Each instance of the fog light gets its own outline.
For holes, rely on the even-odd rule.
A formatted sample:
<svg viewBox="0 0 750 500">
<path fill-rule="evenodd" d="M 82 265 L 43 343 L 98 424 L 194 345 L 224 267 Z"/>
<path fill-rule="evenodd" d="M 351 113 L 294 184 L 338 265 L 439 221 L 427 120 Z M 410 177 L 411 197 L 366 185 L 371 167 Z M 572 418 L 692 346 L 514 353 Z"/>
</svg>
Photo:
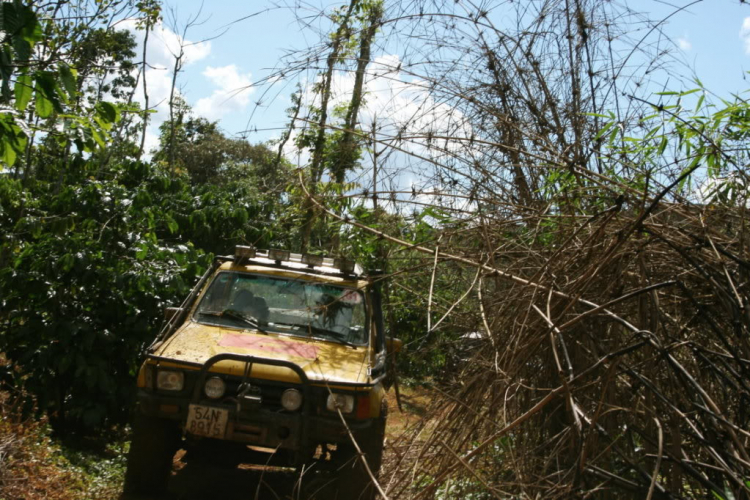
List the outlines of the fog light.
<svg viewBox="0 0 750 500">
<path fill-rule="evenodd" d="M 281 398 L 281 403 L 284 408 L 289 411 L 296 411 L 301 407 L 302 403 L 302 394 L 296 389 L 291 388 L 284 391 Z"/>
<path fill-rule="evenodd" d="M 184 385 L 184 375 L 182 372 L 159 370 L 157 376 L 157 388 L 161 390 L 178 391 L 182 390 Z"/>
<path fill-rule="evenodd" d="M 224 382 L 221 378 L 217 377 L 212 377 L 205 382 L 204 391 L 207 397 L 214 399 L 217 399 L 223 396 L 226 390 L 226 386 Z"/>
</svg>

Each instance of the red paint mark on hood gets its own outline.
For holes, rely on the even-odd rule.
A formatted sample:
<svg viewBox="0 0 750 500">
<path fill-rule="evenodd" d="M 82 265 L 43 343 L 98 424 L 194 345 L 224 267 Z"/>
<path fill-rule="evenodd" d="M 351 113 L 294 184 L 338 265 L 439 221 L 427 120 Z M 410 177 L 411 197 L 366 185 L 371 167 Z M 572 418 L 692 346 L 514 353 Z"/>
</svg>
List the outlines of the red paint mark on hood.
<svg viewBox="0 0 750 500">
<path fill-rule="evenodd" d="M 260 337 L 253 335 L 231 334 L 225 334 L 218 343 L 219 346 L 241 348 L 249 348 L 279 354 L 286 354 L 308 359 L 317 359 L 318 347 L 311 344 L 306 344 L 284 341 L 277 339 Z"/>
</svg>

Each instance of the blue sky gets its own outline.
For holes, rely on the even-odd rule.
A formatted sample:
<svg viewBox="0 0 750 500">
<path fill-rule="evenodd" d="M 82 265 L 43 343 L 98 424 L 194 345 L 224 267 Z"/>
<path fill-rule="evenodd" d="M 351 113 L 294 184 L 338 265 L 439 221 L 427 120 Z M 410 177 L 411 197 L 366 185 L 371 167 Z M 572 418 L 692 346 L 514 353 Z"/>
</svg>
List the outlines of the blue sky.
<svg viewBox="0 0 750 500">
<path fill-rule="evenodd" d="M 663 19 L 676 10 L 674 6 L 690 6 L 666 19 L 664 31 L 674 41 L 684 60 L 708 89 L 721 96 L 726 96 L 750 88 L 745 72 L 750 70 L 750 4 L 740 4 L 739 0 L 710 0 L 698 2 L 658 2 L 650 0 L 640 0 L 629 4 L 635 9 L 641 9 L 652 14 L 653 19 Z M 744 33 L 742 24 L 746 22 Z M 744 40 L 741 31 L 745 36 Z"/>
<path fill-rule="evenodd" d="M 287 81 L 275 85 L 270 93 L 263 95 L 263 90 L 250 85 L 272 73 L 282 56 L 290 50 L 304 48 L 319 41 L 315 30 L 325 29 L 326 21 L 314 15 L 320 8 L 341 3 L 319 0 L 304 4 L 310 7 L 301 9 L 275 8 L 267 1 L 214 0 L 208 3 L 194 0 L 166 1 L 164 26 L 152 39 L 149 59 L 154 68 L 148 75 L 152 103 L 161 102 L 154 120 L 156 125 L 166 117 L 166 97 L 170 78 L 168 46 L 176 47 L 169 8 L 175 9 L 178 27 L 182 25 L 202 7 L 201 23 L 187 31 L 186 40 L 193 43 L 187 49 L 187 63 L 179 77 L 181 91 L 196 113 L 217 121 L 228 134 L 240 134 L 248 128 L 260 131 L 247 133 L 247 138 L 253 142 L 278 136 L 286 121 L 284 110 L 289 106 L 295 82 Z M 695 3 L 670 17 L 662 26 L 668 39 L 660 40 L 660 47 L 671 47 L 676 55 L 686 63 L 685 68 L 673 64 L 674 71 L 669 82 L 657 82 L 674 90 L 679 87 L 690 88 L 689 80 L 695 73 L 709 90 L 722 97 L 750 88 L 745 72 L 750 69 L 750 6 L 740 4 L 739 0 L 709 0 Z M 680 7 L 691 3 L 680 0 L 669 3 L 650 0 L 629 1 L 630 8 L 645 12 L 653 19 L 663 19 Z M 303 29 L 297 16 L 311 23 L 311 29 Z M 154 130 L 148 139 L 152 146 L 156 136 Z M 388 55 L 375 53 L 375 57 Z"/>
</svg>

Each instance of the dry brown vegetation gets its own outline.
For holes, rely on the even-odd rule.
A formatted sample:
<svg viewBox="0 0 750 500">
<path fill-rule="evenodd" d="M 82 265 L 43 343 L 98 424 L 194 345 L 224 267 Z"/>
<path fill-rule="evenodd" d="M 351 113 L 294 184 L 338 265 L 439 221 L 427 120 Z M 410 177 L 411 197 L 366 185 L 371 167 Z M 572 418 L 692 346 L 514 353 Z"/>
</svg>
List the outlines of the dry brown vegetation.
<svg viewBox="0 0 750 500">
<path fill-rule="evenodd" d="M 59 451 L 50 438 L 46 422 L 37 420 L 32 417 L 23 417 L 20 407 L 25 398 L 13 397 L 7 392 L 0 392 L 0 497 L 4 500 L 18 499 L 35 500 L 39 499 L 72 500 L 79 497 L 75 490 L 80 481 L 73 472 L 61 466 Z"/>
<path fill-rule="evenodd" d="M 461 373 L 459 384 L 432 405 L 422 427 L 430 426 L 430 433 L 414 431 L 408 453 L 400 442 L 398 455 L 411 458 L 391 464 L 392 494 L 397 497 L 432 495 L 448 481 L 455 486 L 447 497 L 473 491 L 504 499 L 516 495 L 551 498 L 594 495 L 598 498 L 693 497 L 704 491 L 734 491 L 735 498 L 744 498 L 747 473 L 747 320 L 740 292 L 746 264 L 731 260 L 741 253 L 737 240 L 725 234 L 743 224 L 741 218 L 721 210 L 691 212 L 680 206 L 665 206 L 642 223 L 637 235 L 623 238 L 635 225 L 637 216 L 615 211 L 583 228 L 563 249 L 536 250 L 502 270 L 523 276 L 523 269 L 545 268 L 548 280 L 536 278 L 534 286 L 488 274 L 488 289 L 483 300 L 488 336 Z"/>
<path fill-rule="evenodd" d="M 393 275 L 394 287 L 408 286 L 412 296 L 428 305 L 427 337 L 443 313 L 450 313 L 440 328 L 476 328 L 482 334 L 451 383 L 438 392 L 420 424 L 400 440 L 390 440 L 391 459 L 381 478 L 389 498 L 750 498 L 749 405 L 750 356 L 748 298 L 747 170 L 745 102 L 724 103 L 725 108 L 705 109 L 704 92 L 654 96 L 659 78 L 681 66 L 667 55 L 670 42 L 659 35 L 659 25 L 615 3 L 594 0 L 491 3 L 415 1 L 393 7 L 383 15 L 381 51 L 402 50 L 398 66 L 388 68 L 391 78 L 416 77 L 420 107 L 403 123 L 376 123 L 359 133 L 370 141 L 373 184 L 354 194 L 404 216 L 430 208 L 431 237 L 415 241 L 381 219 L 356 220 L 333 208 L 339 198 L 306 190 L 322 215 L 379 240 L 394 263 L 406 258 L 411 270 Z M 342 61 L 342 71 L 354 71 L 354 64 Z"/>
</svg>

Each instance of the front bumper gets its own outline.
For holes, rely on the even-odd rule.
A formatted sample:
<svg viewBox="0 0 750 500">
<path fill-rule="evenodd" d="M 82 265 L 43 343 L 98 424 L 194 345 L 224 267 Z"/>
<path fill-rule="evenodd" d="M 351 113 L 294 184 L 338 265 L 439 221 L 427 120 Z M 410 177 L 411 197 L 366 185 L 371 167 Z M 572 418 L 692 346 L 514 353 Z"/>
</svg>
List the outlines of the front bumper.
<svg viewBox="0 0 750 500">
<path fill-rule="evenodd" d="M 302 413 L 286 414 L 268 410 L 261 407 L 253 410 L 242 410 L 238 413 L 235 406 L 204 402 L 209 406 L 225 409 L 229 411 L 229 418 L 225 440 L 234 441 L 270 448 L 282 448 L 292 450 L 300 450 L 307 449 L 321 443 L 340 443 L 349 441 L 348 433 L 338 416 L 318 415 L 314 414 L 303 417 Z M 149 416 L 175 420 L 184 428 L 187 418 L 190 401 L 183 397 L 168 396 L 141 389 L 138 394 L 139 411 Z M 356 434 L 366 431 L 374 425 L 375 418 L 365 420 L 347 420 L 347 426 Z"/>
<path fill-rule="evenodd" d="M 345 443 L 349 441 L 347 427 L 356 435 L 368 432 L 377 419 L 346 419 L 347 426 L 343 425 L 339 416 L 320 409 L 320 398 L 315 398 L 314 393 L 322 388 L 312 388 L 303 370 L 291 362 L 231 354 L 220 354 L 208 360 L 197 373 L 193 372 L 186 380 L 186 388 L 179 393 L 171 394 L 143 388 L 138 391 L 139 411 L 150 416 L 176 420 L 185 430 L 190 404 L 219 408 L 227 411 L 229 415 L 225 435 L 220 439 L 268 448 L 288 450 L 307 454 L 319 444 L 328 443 Z M 301 383 L 298 387 L 303 393 L 303 407 L 297 412 L 282 411 L 277 407 L 269 408 L 262 403 L 256 404 L 226 396 L 221 402 L 205 398 L 201 392 L 207 376 L 215 374 L 208 372 L 213 365 L 227 359 L 249 363 L 270 364 L 289 368 L 297 374 Z M 243 378 L 243 382 L 259 382 Z"/>
</svg>

